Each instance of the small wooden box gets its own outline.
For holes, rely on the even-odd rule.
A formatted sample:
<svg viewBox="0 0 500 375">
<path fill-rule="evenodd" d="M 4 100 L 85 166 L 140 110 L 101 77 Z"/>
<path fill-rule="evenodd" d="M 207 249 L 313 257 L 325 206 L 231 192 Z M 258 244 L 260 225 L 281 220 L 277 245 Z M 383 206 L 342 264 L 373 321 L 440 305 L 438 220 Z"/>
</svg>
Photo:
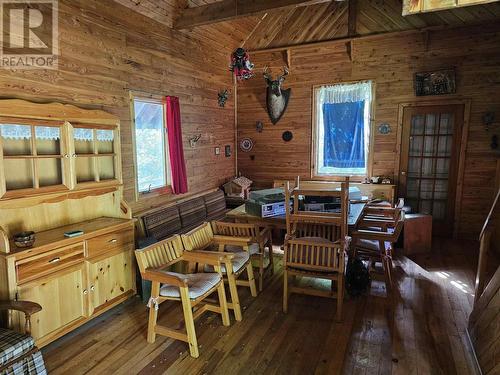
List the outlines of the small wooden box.
<svg viewBox="0 0 500 375">
<path fill-rule="evenodd" d="M 427 253 L 431 251 L 432 247 L 432 216 L 424 214 L 405 214 L 404 231 L 403 233 L 404 237 L 404 253 L 406 256 L 421 253 Z"/>
</svg>

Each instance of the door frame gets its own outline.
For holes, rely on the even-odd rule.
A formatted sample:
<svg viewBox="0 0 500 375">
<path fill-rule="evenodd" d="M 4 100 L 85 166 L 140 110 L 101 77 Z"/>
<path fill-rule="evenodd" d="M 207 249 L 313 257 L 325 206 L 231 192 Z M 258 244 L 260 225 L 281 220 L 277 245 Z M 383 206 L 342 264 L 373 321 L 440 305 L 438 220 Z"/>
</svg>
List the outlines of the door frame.
<svg viewBox="0 0 500 375">
<path fill-rule="evenodd" d="M 459 230 L 462 197 L 465 165 L 466 153 L 470 120 L 471 99 L 449 99 L 437 97 L 407 102 L 399 103 L 398 108 L 398 122 L 396 138 L 396 158 L 394 168 L 394 183 L 396 186 L 396 192 L 399 196 L 399 176 L 401 159 L 401 155 L 403 131 L 403 115 L 406 108 L 425 106 L 464 105 L 463 124 L 459 148 L 459 153 L 457 175 L 457 182 L 455 194 L 455 202 L 453 224 L 453 238 L 457 238 Z"/>
</svg>

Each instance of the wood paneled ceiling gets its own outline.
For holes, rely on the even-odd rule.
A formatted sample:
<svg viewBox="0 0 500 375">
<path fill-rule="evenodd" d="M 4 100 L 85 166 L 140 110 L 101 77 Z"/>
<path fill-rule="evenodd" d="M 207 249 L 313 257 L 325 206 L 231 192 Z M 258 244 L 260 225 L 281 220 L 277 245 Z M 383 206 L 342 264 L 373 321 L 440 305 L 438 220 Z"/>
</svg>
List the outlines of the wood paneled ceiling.
<svg viewBox="0 0 500 375">
<path fill-rule="evenodd" d="M 206 40 L 227 49 L 232 49 L 240 45 L 252 50 L 286 46 L 345 37 L 348 33 L 348 1 L 333 1 L 304 7 L 275 10 L 261 15 L 196 27 L 190 30 L 181 31 L 199 39 Z M 460 26 L 500 21 L 500 3 L 494 3 L 403 17 L 401 0 L 356 0 L 356 34 L 360 35 L 416 29 L 422 29 L 435 26 Z M 219 0 L 114 0 L 170 27 L 185 7 L 196 7 L 216 2 Z"/>
</svg>

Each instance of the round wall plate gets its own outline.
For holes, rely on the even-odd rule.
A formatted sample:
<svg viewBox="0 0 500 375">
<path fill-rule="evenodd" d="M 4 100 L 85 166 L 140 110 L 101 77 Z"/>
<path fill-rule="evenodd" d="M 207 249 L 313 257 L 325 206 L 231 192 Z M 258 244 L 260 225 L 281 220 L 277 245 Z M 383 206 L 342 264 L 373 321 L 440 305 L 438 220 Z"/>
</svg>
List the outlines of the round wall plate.
<svg viewBox="0 0 500 375">
<path fill-rule="evenodd" d="M 290 131 L 286 131 L 282 133 L 282 138 L 285 142 L 289 142 L 290 141 L 293 139 L 293 133 Z"/>
<path fill-rule="evenodd" d="M 389 124 L 387 123 L 383 123 L 379 125 L 378 129 L 380 134 L 389 134 L 391 132 L 391 128 Z"/>
<path fill-rule="evenodd" d="M 252 150 L 254 145 L 253 141 L 249 138 L 245 138 L 240 141 L 240 149 L 245 152 L 248 152 Z"/>
</svg>

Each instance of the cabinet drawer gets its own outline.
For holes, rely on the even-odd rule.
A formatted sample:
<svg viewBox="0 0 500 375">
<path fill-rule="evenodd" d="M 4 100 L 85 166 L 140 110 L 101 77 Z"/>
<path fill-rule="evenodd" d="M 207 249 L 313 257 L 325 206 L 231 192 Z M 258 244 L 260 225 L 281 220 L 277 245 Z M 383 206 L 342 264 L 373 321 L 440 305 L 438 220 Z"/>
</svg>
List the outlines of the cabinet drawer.
<svg viewBox="0 0 500 375">
<path fill-rule="evenodd" d="M 103 235 L 87 240 L 87 249 L 89 258 L 95 257 L 111 251 L 122 250 L 133 245 L 134 239 L 134 233 L 132 228 L 128 228 L 123 230 Z"/>
<path fill-rule="evenodd" d="M 84 260 L 84 242 L 79 243 L 59 248 L 31 257 L 19 260 L 15 264 L 18 283 L 26 282 L 51 273 L 74 264 L 76 264 Z"/>
</svg>

